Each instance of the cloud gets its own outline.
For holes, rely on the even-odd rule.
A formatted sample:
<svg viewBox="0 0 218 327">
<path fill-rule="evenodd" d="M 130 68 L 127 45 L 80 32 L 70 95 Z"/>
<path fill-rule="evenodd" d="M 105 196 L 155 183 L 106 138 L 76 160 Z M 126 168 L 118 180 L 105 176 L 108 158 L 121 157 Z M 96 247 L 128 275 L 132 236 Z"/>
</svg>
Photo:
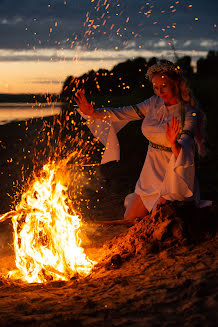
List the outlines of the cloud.
<svg viewBox="0 0 218 327">
<path fill-rule="evenodd" d="M 46 84 L 46 85 L 49 84 L 56 84 L 60 85 L 58 84 L 63 83 L 63 80 L 48 80 L 34 79 L 35 80 L 30 80 L 26 81 L 26 83 L 35 84 L 43 84 L 41 85 Z"/>
<path fill-rule="evenodd" d="M 170 49 L 169 42 L 173 39 L 179 50 L 192 50 L 191 47 L 197 46 L 195 50 L 199 51 L 203 48 L 215 47 L 214 42 L 206 43 L 208 39 L 214 41 L 217 37 L 217 31 L 213 26 L 217 21 L 218 2 L 213 0 L 207 0 L 206 5 L 204 0 L 191 0 L 192 7 L 186 2 L 173 2 L 166 0 L 152 0 L 148 2 L 141 0 L 134 1 L 130 0 L 117 1 L 107 0 L 94 1 L 86 0 L 55 0 L 48 2 L 44 0 L 0 0 L 0 19 L 1 49 L 58 49 L 67 49 L 83 46 L 85 50 L 102 49 L 113 50 L 116 46 L 120 49 L 136 49 L 140 47 L 145 50 L 148 48 L 154 51 L 158 49 Z M 194 42 L 202 38 L 202 44 Z M 20 54 L 16 59 L 21 60 Z M 198 22 L 194 19 L 198 17 Z"/>
<path fill-rule="evenodd" d="M 106 61 L 115 62 L 124 61 L 130 58 L 143 57 L 148 59 L 153 56 L 160 57 L 174 58 L 174 52 L 170 49 L 166 49 L 163 47 L 163 43 L 160 43 L 157 49 L 157 44 L 154 44 L 154 48 L 156 46 L 157 50 L 155 50 L 148 48 L 150 50 L 138 49 L 134 49 L 134 48 L 115 51 L 107 49 L 98 49 L 95 51 L 84 51 L 83 47 L 78 47 L 72 50 L 68 49 L 58 51 L 55 48 L 51 49 L 22 50 L 18 51 L 8 50 L 0 50 L 0 62 L 12 62 L 16 61 L 31 62 L 74 62 L 81 62 L 85 61 L 90 62 L 95 62 L 99 61 L 106 62 Z M 183 56 L 187 55 L 192 57 L 195 60 L 202 56 L 206 56 L 207 51 L 203 50 L 199 51 L 187 50 L 177 50 L 176 52 L 178 56 Z"/>
<path fill-rule="evenodd" d="M 200 46 L 202 47 L 211 48 L 216 46 L 217 44 L 217 42 L 213 40 L 204 40 L 200 42 Z"/>
<path fill-rule="evenodd" d="M 190 40 L 188 40 L 184 42 L 184 47 L 187 47 L 191 45 L 192 41 Z"/>
<path fill-rule="evenodd" d="M 167 46 L 167 42 L 163 40 L 162 40 L 158 41 L 158 42 L 153 44 L 153 47 L 156 48 L 163 48 Z"/>
<path fill-rule="evenodd" d="M 19 23 L 23 22 L 23 18 L 19 17 L 16 17 L 11 19 L 5 18 L 1 18 L 0 20 L 0 24 L 5 25 L 15 25 Z"/>
</svg>

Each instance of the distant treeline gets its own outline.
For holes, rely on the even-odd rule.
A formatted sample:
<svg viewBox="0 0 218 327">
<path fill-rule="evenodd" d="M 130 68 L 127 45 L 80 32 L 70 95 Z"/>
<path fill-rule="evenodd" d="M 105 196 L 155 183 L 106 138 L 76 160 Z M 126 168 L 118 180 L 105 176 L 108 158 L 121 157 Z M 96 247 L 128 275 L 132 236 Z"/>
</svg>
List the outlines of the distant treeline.
<svg viewBox="0 0 218 327">
<path fill-rule="evenodd" d="M 134 95 L 135 92 L 140 99 L 140 93 L 144 99 L 152 95 L 152 87 L 145 76 L 148 68 L 157 62 L 158 58 L 153 57 L 148 60 L 139 56 L 138 58 L 120 63 L 114 66 L 112 70 L 100 69 L 97 71 L 92 70 L 78 77 L 68 76 L 64 82 L 61 94 L 0 94 L 0 103 L 11 102 L 17 102 L 34 103 L 38 102 L 42 103 L 59 102 L 59 101 L 66 102 L 72 101 L 76 91 L 79 89 L 84 89 L 87 96 L 92 96 L 94 97 L 101 96 L 109 98 L 111 96 L 115 97 L 123 95 Z M 198 59 L 195 71 L 193 69 L 191 58 L 190 56 L 185 56 L 180 58 L 176 57 L 175 63 L 182 69 L 185 75 L 196 95 L 201 98 L 202 94 L 201 85 L 199 85 L 199 81 L 207 80 L 208 88 L 209 86 L 208 79 L 211 81 L 210 86 L 213 85 L 213 80 L 218 81 L 218 51 L 211 51 L 208 52 L 207 57 Z"/>
<path fill-rule="evenodd" d="M 100 69 L 97 72 L 93 70 L 78 77 L 68 76 L 65 80 L 61 94 L 61 100 L 64 102 L 68 102 L 73 99 L 75 92 L 79 89 L 84 89 L 87 96 L 88 95 L 110 96 L 129 95 L 137 89 L 145 90 L 151 88 L 150 85 L 145 76 L 148 68 L 157 62 L 158 58 L 154 57 L 150 58 L 147 62 L 146 58 L 138 57 L 138 58 L 120 63 L 113 67 L 112 70 Z M 184 74 L 188 80 L 197 79 L 214 78 L 218 78 L 218 51 L 214 51 L 210 50 L 205 58 L 200 58 L 196 64 L 196 71 L 194 72 L 190 56 L 185 56 L 180 58 L 176 57 L 175 64 L 177 65 L 182 69 Z"/>
<path fill-rule="evenodd" d="M 0 103 L 37 103 L 35 102 L 44 103 L 56 102 L 60 101 L 60 96 L 55 94 L 54 95 L 48 94 L 0 94 Z"/>
</svg>

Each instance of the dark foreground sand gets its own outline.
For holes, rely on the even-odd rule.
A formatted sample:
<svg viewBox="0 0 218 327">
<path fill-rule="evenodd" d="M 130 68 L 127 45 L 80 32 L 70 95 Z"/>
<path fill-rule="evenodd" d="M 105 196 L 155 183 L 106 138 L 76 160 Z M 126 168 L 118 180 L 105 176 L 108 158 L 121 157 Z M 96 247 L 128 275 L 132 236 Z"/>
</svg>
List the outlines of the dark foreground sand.
<svg viewBox="0 0 218 327">
<path fill-rule="evenodd" d="M 123 226 L 104 225 L 93 223 L 93 220 L 120 218 L 123 214 L 122 197 L 131 190 L 132 181 L 128 184 L 125 177 L 118 170 L 119 180 L 125 184 L 125 191 L 110 181 L 110 173 L 101 181 L 109 186 L 101 195 L 104 199 L 104 206 L 95 207 L 94 203 L 84 223 L 84 247 L 87 254 L 98 263 L 89 276 L 85 278 L 75 278 L 67 282 L 50 282 L 46 284 L 27 284 L 23 282 L 13 281 L 7 278 L 7 272 L 15 268 L 12 235 L 12 228 L 9 220 L 0 224 L 0 326 L 144 326 L 197 326 L 217 326 L 217 289 L 216 260 L 217 245 L 216 228 L 217 208 L 216 200 L 212 208 L 196 210 L 190 205 L 184 209 L 180 206 L 167 204 L 158 208 L 153 214 L 146 217 L 131 227 Z M 19 188 L 21 179 L 18 161 L 23 160 L 23 165 L 31 171 L 31 152 L 25 160 L 22 150 L 16 150 L 25 129 L 25 123 L 21 131 L 15 123 L 2 129 L 3 148 L 1 154 L 1 214 L 10 210 L 13 200 L 7 193 L 13 196 Z M 26 151 L 31 151 L 31 144 L 34 131 L 39 129 L 40 122 L 32 124 L 25 139 Z M 11 140 L 5 140 L 3 136 L 7 134 L 7 128 L 14 131 L 16 126 L 19 137 L 15 133 Z M 7 162 L 13 154 L 13 162 Z M 17 180 L 16 186 L 12 183 Z"/>
<path fill-rule="evenodd" d="M 191 326 L 217 326 L 217 301 L 216 260 L 217 240 L 214 236 L 208 235 L 207 239 L 197 242 L 184 243 L 174 238 L 165 239 L 165 244 L 160 242 L 152 244 L 141 239 L 144 221 L 139 223 L 127 230 L 125 226 L 101 226 L 95 227 L 90 225 L 87 229 L 90 242 L 86 247 L 86 253 L 95 260 L 101 259 L 90 276 L 66 282 L 52 282 L 45 285 L 34 284 L 30 285 L 20 282 L 13 282 L 4 277 L 8 270 L 14 268 L 14 255 L 10 253 L 1 256 L 0 263 L 0 272 L 2 276 L 0 283 L 0 326 L 7 326 Z M 112 242 L 108 242 L 114 236 L 118 236 Z M 108 240 L 103 248 L 102 244 Z"/>
</svg>

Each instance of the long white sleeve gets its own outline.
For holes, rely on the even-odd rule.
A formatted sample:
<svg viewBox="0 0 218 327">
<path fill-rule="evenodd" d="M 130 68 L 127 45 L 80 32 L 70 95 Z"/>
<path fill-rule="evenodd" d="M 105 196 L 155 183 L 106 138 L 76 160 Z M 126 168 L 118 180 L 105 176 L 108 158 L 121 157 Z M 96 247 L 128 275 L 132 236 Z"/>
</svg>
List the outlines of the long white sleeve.
<svg viewBox="0 0 218 327">
<path fill-rule="evenodd" d="M 86 123 L 93 135 L 99 139 L 101 143 L 105 146 L 105 150 L 101 162 L 103 164 L 109 162 L 109 161 L 120 160 L 120 149 L 119 142 L 117 137 L 117 133 L 130 121 L 137 120 L 141 119 L 141 118 L 136 111 L 133 106 L 123 106 L 125 107 L 113 108 L 99 108 L 95 110 L 105 118 L 105 120 L 98 119 L 94 119 L 91 117 L 83 115 L 78 109 L 78 112 L 86 119 Z M 151 99 L 149 99 L 137 105 L 138 109 L 145 117 L 147 113 L 151 104 Z"/>
<path fill-rule="evenodd" d="M 135 106 L 130 105 L 129 106 L 125 106 L 116 108 L 109 108 L 111 107 L 103 108 L 99 108 L 95 110 L 107 120 L 108 120 L 112 122 L 115 122 L 123 120 L 130 121 L 136 120 L 140 120 L 141 118 L 134 107 Z M 150 98 L 136 105 L 137 106 L 139 111 L 140 111 L 145 117 L 151 105 L 152 99 L 153 98 Z"/>
</svg>

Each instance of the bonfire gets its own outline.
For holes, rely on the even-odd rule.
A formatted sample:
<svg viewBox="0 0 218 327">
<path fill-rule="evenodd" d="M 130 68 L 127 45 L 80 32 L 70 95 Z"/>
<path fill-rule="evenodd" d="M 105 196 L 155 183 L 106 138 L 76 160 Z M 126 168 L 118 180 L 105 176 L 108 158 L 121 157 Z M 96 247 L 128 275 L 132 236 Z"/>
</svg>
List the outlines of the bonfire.
<svg viewBox="0 0 218 327">
<path fill-rule="evenodd" d="M 68 196 L 67 187 L 61 182 L 60 171 L 63 165 L 52 162 L 44 165 L 41 172 L 33 180 L 29 185 L 27 191 L 23 193 L 20 203 L 16 206 L 15 210 L 7 213 L 0 217 L 0 221 L 10 218 L 12 219 L 14 234 L 14 248 L 16 259 L 17 270 L 9 272 L 9 277 L 19 279 L 31 283 L 43 283 L 53 280 L 69 280 L 76 275 L 87 276 L 95 263 L 87 257 L 81 245 L 82 238 L 81 233 L 82 221 L 72 208 L 72 204 Z"/>
</svg>

